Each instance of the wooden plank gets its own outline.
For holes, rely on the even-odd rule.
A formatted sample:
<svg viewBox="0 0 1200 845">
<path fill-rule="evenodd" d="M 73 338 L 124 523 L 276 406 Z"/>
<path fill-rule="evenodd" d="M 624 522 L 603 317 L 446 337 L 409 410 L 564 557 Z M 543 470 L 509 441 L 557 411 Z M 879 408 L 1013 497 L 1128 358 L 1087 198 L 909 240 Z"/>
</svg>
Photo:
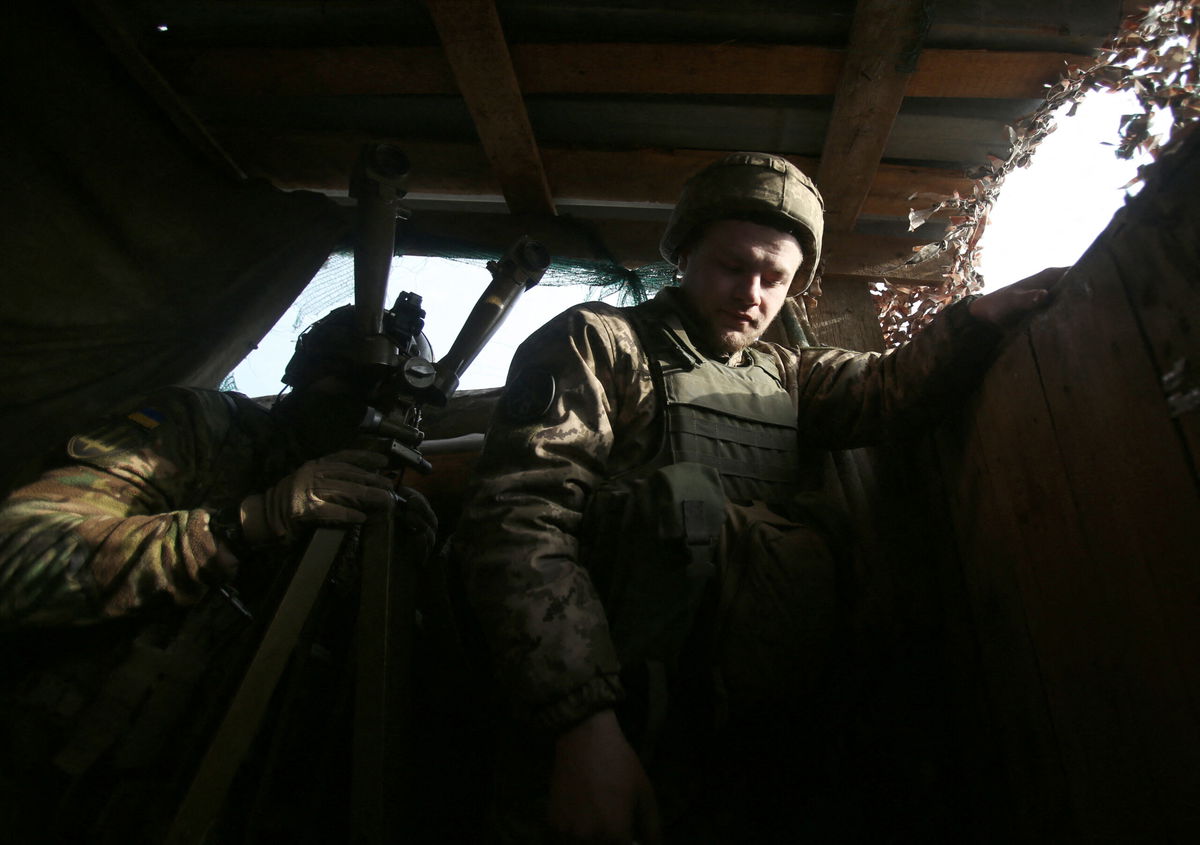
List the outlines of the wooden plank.
<svg viewBox="0 0 1200 845">
<path fill-rule="evenodd" d="M 398 247 L 403 253 L 419 255 L 442 255 L 457 245 L 470 245 L 477 249 L 499 255 L 518 237 L 527 234 L 542 242 L 554 258 L 583 259 L 603 262 L 608 259 L 600 245 L 620 264 L 634 267 L 662 260 L 657 249 L 663 226 L 659 223 L 631 220 L 582 220 L 577 218 L 448 211 L 424 211 L 398 232 Z"/>
<path fill-rule="evenodd" d="M 883 351 L 885 347 L 875 299 L 868 293 L 872 279 L 855 276 L 839 276 L 827 274 L 820 280 L 820 295 L 809 312 L 811 324 L 818 340 L 823 344 L 861 351 Z"/>
<path fill-rule="evenodd" d="M 1077 827 L 1088 841 L 1170 841 L 1162 808 L 1139 779 L 1129 777 L 1147 764 L 1138 736 L 1136 717 L 1126 698 L 1130 667 L 1128 641 L 1113 621 L 1123 615 L 1095 575 L 1094 556 L 1076 504 L 1082 496 L 1070 477 L 1056 434 L 1059 427 L 1070 427 L 1072 440 L 1088 422 L 1052 415 L 1043 396 L 1038 364 L 1028 340 L 1023 337 L 1015 350 L 998 362 L 989 379 L 992 398 L 977 417 L 988 478 L 999 496 L 1008 500 L 1016 518 L 1008 543 L 1010 560 L 1019 589 L 1019 607 L 1028 621 L 1041 682 L 1049 707 Z M 1069 310 L 1049 319 L 1061 331 L 1074 315 Z"/>
<path fill-rule="evenodd" d="M 992 485 L 976 422 L 983 409 L 1005 402 L 996 382 L 985 383 L 976 400 L 939 428 L 936 437 L 941 473 L 945 483 L 971 623 L 976 634 L 973 642 L 966 647 L 977 651 L 988 717 L 986 728 L 994 733 L 1004 771 L 995 773 L 967 760 L 969 778 L 987 785 L 999 777 L 1011 806 L 993 807 L 990 815 L 1011 826 L 1015 835 L 990 830 L 979 841 L 1075 842 L 1068 804 L 1067 784 L 1037 661 L 1036 649 L 1023 607 L 1013 562 L 1026 551 L 1019 546 L 1019 523 L 1010 498 Z"/>
<path fill-rule="evenodd" d="M 188 791 L 181 802 L 164 841 L 174 845 L 197 845 L 206 841 L 219 819 L 233 781 L 257 734 L 279 680 L 299 640 L 347 532 L 344 528 L 319 527 L 315 531 L 235 693 L 191 780 Z"/>
<path fill-rule="evenodd" d="M 517 44 L 510 47 L 513 66 L 522 91 L 527 94 L 761 94 L 795 96 L 834 94 L 846 51 L 827 47 L 784 45 L 720 44 L 572 44 Z M 205 49 L 189 55 L 162 53 L 164 67 L 184 66 L 180 81 L 190 93 L 211 96 L 387 95 L 392 94 L 448 95 L 458 93 L 453 74 L 441 51 L 432 47 L 341 46 L 297 48 L 230 47 Z M 1070 53 L 935 49 L 924 51 L 910 82 L 909 97 L 1027 98 L 1039 97 L 1067 65 L 1090 61 L 1090 57 Z"/>
<path fill-rule="evenodd" d="M 922 17 L 927 7 L 923 0 L 860 0 L 856 4 L 845 61 L 838 86 L 822 153 L 817 182 L 826 200 L 826 228 L 835 232 L 852 230 L 868 195 L 911 76 L 907 63 L 913 66 L 923 38 Z"/>
<path fill-rule="evenodd" d="M 460 92 L 444 50 L 437 46 L 396 47 L 390 46 L 331 46 L 298 48 L 236 47 L 207 48 L 191 54 L 160 51 L 158 55 L 164 67 L 179 67 L 180 85 L 189 95 L 271 97 L 384 95 L 404 94 L 453 96 Z"/>
<path fill-rule="evenodd" d="M 1095 601 L 1086 649 L 1064 665 L 1046 665 L 1046 673 L 1061 673 L 1073 694 L 1056 701 L 1058 725 L 1087 721 L 1086 709 L 1114 708 L 1113 728 L 1082 738 L 1086 759 L 1074 761 L 1071 776 L 1079 804 L 1083 838 L 1096 841 L 1183 841 L 1200 826 L 1200 808 L 1193 799 L 1200 791 L 1200 721 L 1197 717 L 1197 644 L 1200 640 L 1200 573 L 1197 569 L 1193 527 L 1200 518 L 1196 481 L 1166 408 L 1158 378 L 1120 281 L 1102 248 L 1092 248 L 1076 266 L 1074 279 L 1062 296 L 1080 304 L 1068 314 L 1053 313 L 1035 322 L 1031 336 L 1087 556 L 1074 581 L 1075 595 L 1064 589 L 1064 602 Z M 1061 606 L 1047 606 L 1040 616 L 1046 624 L 1064 612 Z M 1078 594 L 1093 585 L 1102 592 L 1093 600 Z"/>
<path fill-rule="evenodd" d="M 1193 473 L 1200 478 L 1200 295 L 1200 278 L 1195 269 L 1200 266 L 1200 194 L 1169 190 L 1178 181 L 1200 185 L 1200 147 L 1193 145 L 1189 155 L 1178 154 L 1160 159 L 1150 180 L 1134 202 L 1137 213 L 1122 212 L 1128 231 L 1110 253 L 1120 271 L 1138 323 L 1147 342 L 1167 400 L 1169 412 L 1190 456 Z"/>
<path fill-rule="evenodd" d="M 950 267 L 950 257 L 944 253 L 917 264 L 907 264 L 924 242 L 913 238 L 872 235 L 827 230 L 823 245 L 824 272 L 831 275 L 852 275 L 880 277 L 895 281 L 917 281 L 933 285 L 943 284 Z"/>
<path fill-rule="evenodd" d="M 415 216 L 399 235 L 404 250 L 412 254 L 443 255 L 447 242 L 472 243 L 490 251 L 503 250 L 519 235 L 528 234 L 544 242 L 554 256 L 599 260 L 605 257 L 597 249 L 597 243 L 603 243 L 618 263 L 631 267 L 663 261 L 657 249 L 665 223 L 654 221 L 605 218 L 555 218 L 460 211 L 440 211 L 426 210 Z M 835 275 L 880 276 L 872 269 L 900 261 L 911 254 L 913 240 L 851 233 L 830 238 L 833 248 L 826 263 L 826 272 Z M 891 273 L 888 277 L 932 284 L 940 283 L 939 272 L 945 269 L 944 258 Z M 867 272 L 859 272 L 865 264 L 869 265 Z"/>
<path fill-rule="evenodd" d="M 1200 824 L 1200 719 L 1197 677 L 1200 673 L 1200 579 L 1191 529 L 1200 517 L 1200 501 L 1188 438 L 1166 404 L 1161 381 L 1165 363 L 1195 354 L 1191 325 L 1200 309 L 1196 286 L 1196 181 L 1200 176 L 1200 144 L 1189 176 L 1176 169 L 1145 189 L 1078 263 L 1054 308 L 1034 319 L 1027 334 L 1005 351 L 985 381 L 970 437 L 944 431 L 942 439 L 966 573 L 997 733 L 1002 735 L 1018 818 L 1033 822 L 1013 838 L 1018 841 L 1188 842 Z M 1069 795 L 1072 819 L 1059 812 Z"/>
<path fill-rule="evenodd" d="M 921 52 L 906 93 L 910 97 L 1035 99 L 1046 95 L 1046 86 L 1057 82 L 1069 67 L 1086 67 L 1093 62 L 1093 56 L 1056 52 L 1014 52 L 987 50 L 928 49 Z"/>
<path fill-rule="evenodd" d="M 515 51 L 514 60 L 519 76 L 529 93 L 628 94 L 746 94 L 825 95 L 834 91 L 843 60 L 842 51 L 828 48 L 772 45 L 706 44 L 550 44 L 522 46 Z"/>
<path fill-rule="evenodd" d="M 483 148 L 499 182 L 510 211 L 516 214 L 555 214 L 555 207 L 495 5 L 494 0 L 425 0 L 437 28 L 456 81 L 471 114 Z"/>
<path fill-rule="evenodd" d="M 718 150 L 592 150 L 542 146 L 543 166 L 561 201 L 576 200 L 669 206 L 675 202 L 687 177 L 725 153 Z M 253 175 L 267 177 L 280 188 L 342 192 L 357 152 L 368 140 L 384 140 L 365 135 L 333 135 L 225 129 L 218 136 Z M 409 191 L 452 196 L 498 196 L 501 188 L 480 147 L 470 144 L 389 138 L 405 150 L 412 164 Z M 908 199 L 914 194 L 947 196 L 971 191 L 971 182 L 957 170 L 885 164 L 880 166 L 862 212 L 869 215 L 906 218 L 910 208 L 933 204 L 927 197 Z M 814 175 L 817 165 L 815 159 L 788 156 L 804 171 Z"/>
<path fill-rule="evenodd" d="M 907 502 L 913 534 L 912 548 L 918 565 L 932 571 L 935 591 L 939 600 L 937 623 L 941 626 L 940 654 L 944 664 L 946 706 L 945 737 L 956 751 L 957 779 L 948 790 L 964 825 L 958 841 L 984 843 L 1018 841 L 1015 831 L 1025 825 L 1015 808 L 1012 787 L 1008 782 L 1001 740 L 982 672 L 977 628 L 954 530 L 956 512 L 961 505 L 952 498 L 945 479 L 957 477 L 946 469 L 946 437 L 960 445 L 966 436 L 954 436 L 963 429 L 961 407 L 951 420 L 938 426 L 930 437 L 900 447 L 912 469 L 907 478 L 884 495 L 893 506 Z M 876 452 L 897 450 L 895 446 L 877 447 Z"/>
</svg>

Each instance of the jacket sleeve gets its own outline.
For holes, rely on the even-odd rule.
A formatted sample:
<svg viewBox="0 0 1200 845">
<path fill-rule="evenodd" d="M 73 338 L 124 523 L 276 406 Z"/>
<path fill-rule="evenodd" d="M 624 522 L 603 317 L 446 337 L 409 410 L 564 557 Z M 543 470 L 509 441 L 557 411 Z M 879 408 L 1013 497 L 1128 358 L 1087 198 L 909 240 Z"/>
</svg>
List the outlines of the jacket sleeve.
<svg viewBox="0 0 1200 845">
<path fill-rule="evenodd" d="M 588 573 L 579 562 L 578 532 L 589 494 L 605 476 L 614 444 L 614 431 L 621 431 L 628 416 L 644 411 L 638 399 L 648 394 L 648 372 L 637 364 L 641 353 L 626 322 L 595 305 L 571 309 L 550 322 L 523 344 L 514 358 L 507 386 L 489 430 L 456 540 L 465 568 L 469 600 L 489 645 L 494 670 L 518 717 L 557 732 L 620 699 L 619 670 L 605 614 Z"/>
<path fill-rule="evenodd" d="M 208 527 L 209 512 L 198 506 L 206 490 L 205 476 L 230 429 L 231 411 L 218 394 L 180 389 L 162 392 L 126 416 L 116 417 L 72 439 L 67 449 L 72 462 L 13 492 L 0 506 L 0 627 L 93 622 L 158 602 L 193 603 L 203 594 L 205 583 L 233 576 L 216 565 L 216 543 Z"/>
<path fill-rule="evenodd" d="M 965 300 L 948 308 L 909 344 L 883 353 L 863 353 L 831 348 L 814 348 L 784 353 L 784 368 L 795 381 L 791 387 L 798 397 L 798 416 L 801 438 L 810 445 L 831 449 L 851 448 L 917 432 L 960 402 L 981 378 L 1005 332 L 970 316 Z"/>
</svg>

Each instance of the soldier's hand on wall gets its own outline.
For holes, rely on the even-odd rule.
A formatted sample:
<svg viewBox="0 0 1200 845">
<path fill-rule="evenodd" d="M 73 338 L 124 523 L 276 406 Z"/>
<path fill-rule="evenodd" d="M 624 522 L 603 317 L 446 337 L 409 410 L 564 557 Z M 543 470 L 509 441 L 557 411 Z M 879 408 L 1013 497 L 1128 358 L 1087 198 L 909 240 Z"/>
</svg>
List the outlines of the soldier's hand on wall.
<svg viewBox="0 0 1200 845">
<path fill-rule="evenodd" d="M 315 524 L 349 524 L 365 522 L 367 511 L 386 508 L 396 501 L 391 482 L 379 473 L 388 463 L 382 454 L 359 450 L 346 450 L 304 463 L 294 472 L 263 493 L 248 496 L 241 505 L 242 528 L 247 540 L 253 545 L 296 539 L 303 526 Z"/>
<path fill-rule="evenodd" d="M 613 710 L 604 710 L 562 734 L 557 741 L 551 781 L 547 822 L 556 843 L 627 843 L 635 841 L 642 845 L 659 845 L 661 841 L 660 823 L 652 786 L 636 754 L 625 738 Z"/>
<path fill-rule="evenodd" d="M 1047 268 L 1025 279 L 976 299 L 968 307 L 971 315 L 977 319 L 1002 328 L 1007 328 L 1015 324 L 1028 314 L 1049 304 L 1053 289 L 1069 268 Z"/>
</svg>

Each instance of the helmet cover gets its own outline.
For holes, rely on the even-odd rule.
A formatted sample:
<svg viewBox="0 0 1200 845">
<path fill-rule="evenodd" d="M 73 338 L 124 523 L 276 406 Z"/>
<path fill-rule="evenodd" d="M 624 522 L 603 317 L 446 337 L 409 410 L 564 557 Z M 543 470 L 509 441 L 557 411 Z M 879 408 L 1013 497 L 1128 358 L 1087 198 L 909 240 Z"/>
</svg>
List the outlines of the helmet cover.
<svg viewBox="0 0 1200 845">
<path fill-rule="evenodd" d="M 823 200 L 813 181 L 784 157 L 765 153 L 740 152 L 727 155 L 693 175 L 685 185 L 660 244 L 660 252 L 667 261 L 677 266 L 680 252 L 709 223 L 725 219 L 743 219 L 769 226 L 793 235 L 799 241 L 803 255 L 801 266 L 793 280 L 788 296 L 794 296 L 807 290 L 814 278 L 821 250 L 824 208 Z"/>
</svg>

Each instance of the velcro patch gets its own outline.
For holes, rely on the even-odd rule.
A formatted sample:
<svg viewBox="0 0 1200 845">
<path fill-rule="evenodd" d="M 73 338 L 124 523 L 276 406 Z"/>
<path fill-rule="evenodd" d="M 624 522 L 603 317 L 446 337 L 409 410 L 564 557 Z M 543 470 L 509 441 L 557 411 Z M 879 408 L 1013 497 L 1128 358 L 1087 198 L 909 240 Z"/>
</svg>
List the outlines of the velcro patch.
<svg viewBox="0 0 1200 845">
<path fill-rule="evenodd" d="M 94 460 L 109 457 L 140 448 L 149 440 L 149 431 L 160 423 L 155 422 L 154 426 L 147 426 L 140 422 L 134 422 L 131 414 L 129 417 L 109 420 L 101 423 L 88 432 L 76 435 L 67 443 L 67 452 L 71 458 L 79 460 Z"/>
<path fill-rule="evenodd" d="M 552 373 L 540 367 L 534 367 L 522 371 L 507 385 L 500 403 L 501 410 L 508 421 L 519 423 L 530 423 L 539 419 L 551 408 L 556 396 L 556 381 Z"/>
</svg>

